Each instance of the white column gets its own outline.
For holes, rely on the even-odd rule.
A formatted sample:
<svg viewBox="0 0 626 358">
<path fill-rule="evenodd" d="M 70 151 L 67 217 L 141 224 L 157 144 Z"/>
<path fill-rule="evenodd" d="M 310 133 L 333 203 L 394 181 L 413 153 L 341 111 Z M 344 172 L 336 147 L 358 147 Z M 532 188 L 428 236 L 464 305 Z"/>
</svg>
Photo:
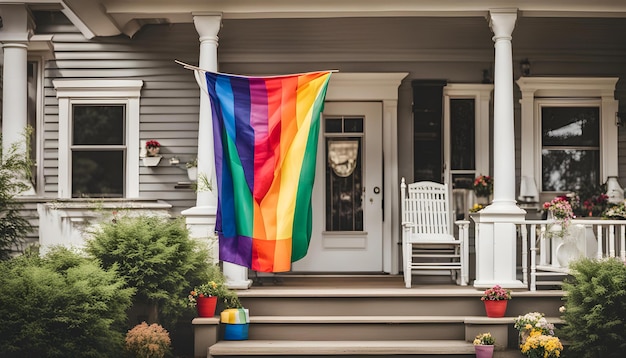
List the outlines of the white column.
<svg viewBox="0 0 626 358">
<path fill-rule="evenodd" d="M 203 90 L 200 95 L 198 149 L 198 176 L 205 175 L 214 188 L 210 191 L 198 191 L 196 206 L 181 212 L 186 218 L 186 223 L 190 228 L 192 237 L 203 239 L 214 235 L 217 206 L 217 196 L 212 119 L 210 101 L 207 95 Z M 194 24 L 199 36 L 200 44 L 199 67 L 206 70 L 216 72 L 218 68 L 217 54 L 218 40 L 218 34 L 221 27 L 221 14 L 209 13 L 193 14 Z M 251 287 L 251 282 L 248 278 L 248 268 L 224 262 L 223 269 L 229 288 L 244 289 Z M 213 245 L 214 256 L 218 255 L 217 245 Z"/>
<path fill-rule="evenodd" d="M 511 222 L 522 220 L 526 213 L 515 204 L 515 150 L 513 92 L 513 83 L 511 35 L 515 26 L 517 15 L 517 9 L 490 10 L 489 24 L 494 34 L 495 50 L 494 95 L 494 176 L 494 199 L 491 205 L 487 206 L 475 219 L 478 228 L 476 240 L 476 280 L 473 285 L 478 288 L 490 287 L 496 284 L 510 288 L 525 287 L 523 283 L 516 278 L 516 242 L 515 225 Z"/>
<path fill-rule="evenodd" d="M 2 119 L 3 149 L 6 151 L 12 144 L 21 143 L 24 139 L 23 135 L 27 124 L 27 45 L 24 43 L 2 43 L 4 54 L 3 79 L 3 100 Z"/>
<path fill-rule="evenodd" d="M 3 21 L 3 25 L 0 35 L 4 56 L 3 55 L 2 127 L 2 142 L 4 153 L 14 144 L 19 144 L 19 150 L 26 154 L 26 145 L 24 135 L 27 124 L 27 55 L 28 41 L 32 35 L 33 24 L 25 5 L 21 4 L 0 6 L 0 15 Z M 34 195 L 35 192 L 31 184 L 22 178 L 29 187 L 29 191 L 21 193 L 21 195 Z"/>
</svg>

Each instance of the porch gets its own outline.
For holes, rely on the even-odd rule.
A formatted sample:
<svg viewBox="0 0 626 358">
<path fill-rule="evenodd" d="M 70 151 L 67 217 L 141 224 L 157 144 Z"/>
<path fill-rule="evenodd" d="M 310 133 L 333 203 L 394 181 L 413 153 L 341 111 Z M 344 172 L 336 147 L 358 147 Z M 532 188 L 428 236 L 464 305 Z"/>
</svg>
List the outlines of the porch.
<svg viewBox="0 0 626 358">
<path fill-rule="evenodd" d="M 487 318 L 481 298 L 483 288 L 456 286 L 449 276 L 415 276 L 411 289 L 405 289 L 402 275 L 376 274 L 315 275 L 311 274 L 279 274 L 254 277 L 253 286 L 248 290 L 238 291 L 242 302 L 250 311 L 249 341 L 222 341 L 218 318 L 197 318 L 193 320 L 195 335 L 195 357 L 301 356 L 306 357 L 360 356 L 365 355 L 419 357 L 427 356 L 450 357 L 474 356 L 472 340 L 478 333 L 491 332 L 496 339 L 496 357 L 522 357 L 517 347 L 518 337 L 513 325 L 517 316 L 536 311 L 544 313 L 549 321 L 557 325 L 562 324 L 558 307 L 563 305 L 564 292 L 559 287 L 568 272 L 567 264 L 580 257 L 601 258 L 614 256 L 626 260 L 626 221 L 612 220 L 577 219 L 571 222 L 564 236 L 550 235 L 557 223 L 545 220 L 525 220 L 514 223 L 517 246 L 515 269 L 518 279 L 527 286 L 513 290 L 513 299 L 509 301 L 505 318 Z M 470 273 L 475 272 L 475 262 L 480 259 L 471 254 Z M 480 228 L 477 224 L 474 231 L 477 238 Z M 472 238 L 471 248 L 477 244 Z"/>
<path fill-rule="evenodd" d="M 194 318 L 193 323 L 195 334 L 195 357 L 303 356 L 307 357 L 362 356 L 366 355 L 385 356 L 423 357 L 427 356 L 448 357 L 475 356 L 472 341 L 478 333 L 491 332 L 496 339 L 496 357 L 522 357 L 517 348 L 517 332 L 513 327 L 514 317 L 533 311 L 544 312 L 552 323 L 561 323 L 558 310 L 562 303 L 563 292 L 559 289 L 535 291 L 515 290 L 504 318 L 487 318 L 480 297 L 483 291 L 470 286 L 463 287 L 450 283 L 439 283 L 426 277 L 416 279 L 411 289 L 405 289 L 401 275 L 308 275 L 283 274 L 262 277 L 248 290 L 238 291 L 244 306 L 250 310 L 249 341 L 220 341 L 221 333 L 218 318 Z"/>
</svg>

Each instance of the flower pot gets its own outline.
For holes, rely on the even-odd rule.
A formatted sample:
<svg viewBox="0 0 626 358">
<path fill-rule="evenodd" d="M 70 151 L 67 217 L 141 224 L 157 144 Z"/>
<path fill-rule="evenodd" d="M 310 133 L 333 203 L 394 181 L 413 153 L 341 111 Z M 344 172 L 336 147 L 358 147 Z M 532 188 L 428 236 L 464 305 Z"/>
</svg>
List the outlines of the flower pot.
<svg viewBox="0 0 626 358">
<path fill-rule="evenodd" d="M 485 300 L 484 303 L 487 316 L 494 318 L 500 317 L 504 317 L 507 308 L 508 300 Z"/>
<path fill-rule="evenodd" d="M 194 181 L 198 180 L 197 179 L 198 168 L 196 167 L 189 167 L 191 168 L 187 168 L 187 172 L 189 180 Z"/>
<path fill-rule="evenodd" d="M 217 296 L 212 296 L 208 297 L 196 297 L 196 305 L 199 318 L 200 317 L 214 317 L 217 303 Z"/>
<path fill-rule="evenodd" d="M 485 206 L 489 204 L 489 196 L 476 196 L 476 203 L 480 204 L 481 205 Z"/>
<path fill-rule="evenodd" d="M 492 345 L 476 345 L 474 346 L 475 350 L 475 353 L 477 358 L 492 358 L 493 356 L 494 346 Z"/>
<path fill-rule="evenodd" d="M 149 167 L 157 166 L 159 163 L 162 157 L 161 156 L 157 156 L 155 157 L 143 157 L 142 160 L 144 166 Z"/>
<path fill-rule="evenodd" d="M 152 157 L 154 157 L 158 155 L 160 151 L 160 147 L 152 147 L 148 146 L 147 148 L 146 146 L 147 156 Z"/>
</svg>

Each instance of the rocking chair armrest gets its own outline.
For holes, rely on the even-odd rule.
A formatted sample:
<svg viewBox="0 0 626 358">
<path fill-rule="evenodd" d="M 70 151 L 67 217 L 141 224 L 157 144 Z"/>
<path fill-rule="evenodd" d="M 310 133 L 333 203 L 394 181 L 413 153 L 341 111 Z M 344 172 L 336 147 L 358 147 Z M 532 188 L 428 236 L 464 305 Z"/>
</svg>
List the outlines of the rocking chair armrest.
<svg viewBox="0 0 626 358">
<path fill-rule="evenodd" d="M 411 222 L 402 222 L 402 224 L 401 225 L 406 228 L 413 227 L 417 226 L 416 225 L 415 223 Z"/>
<path fill-rule="evenodd" d="M 454 222 L 456 224 L 454 225 L 462 226 L 469 225 L 470 223 L 470 221 L 468 220 L 458 220 Z"/>
</svg>

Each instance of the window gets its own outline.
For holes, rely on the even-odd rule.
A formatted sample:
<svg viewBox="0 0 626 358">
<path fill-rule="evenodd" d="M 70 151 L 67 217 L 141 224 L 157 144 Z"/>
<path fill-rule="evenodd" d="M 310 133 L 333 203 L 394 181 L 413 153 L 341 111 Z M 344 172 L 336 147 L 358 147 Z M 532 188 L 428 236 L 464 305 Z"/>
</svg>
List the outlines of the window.
<svg viewBox="0 0 626 358">
<path fill-rule="evenodd" d="M 130 198 L 139 196 L 139 96 L 143 81 L 135 80 L 54 80 L 54 84 L 59 102 L 59 198 L 93 197 L 104 198 Z"/>
<path fill-rule="evenodd" d="M 600 141 L 599 137 L 600 129 L 600 108 L 596 106 L 591 107 L 585 106 L 579 106 L 563 107 L 542 105 L 541 110 L 541 133 L 542 191 L 556 192 L 573 191 L 577 190 L 586 183 L 600 183 Z"/>
<path fill-rule="evenodd" d="M 101 105 L 92 105 L 74 104 L 72 108 L 72 143 L 71 148 L 72 197 L 124 197 L 124 179 L 125 170 L 124 165 L 126 149 L 125 136 L 125 105 L 121 104 Z"/>
</svg>

